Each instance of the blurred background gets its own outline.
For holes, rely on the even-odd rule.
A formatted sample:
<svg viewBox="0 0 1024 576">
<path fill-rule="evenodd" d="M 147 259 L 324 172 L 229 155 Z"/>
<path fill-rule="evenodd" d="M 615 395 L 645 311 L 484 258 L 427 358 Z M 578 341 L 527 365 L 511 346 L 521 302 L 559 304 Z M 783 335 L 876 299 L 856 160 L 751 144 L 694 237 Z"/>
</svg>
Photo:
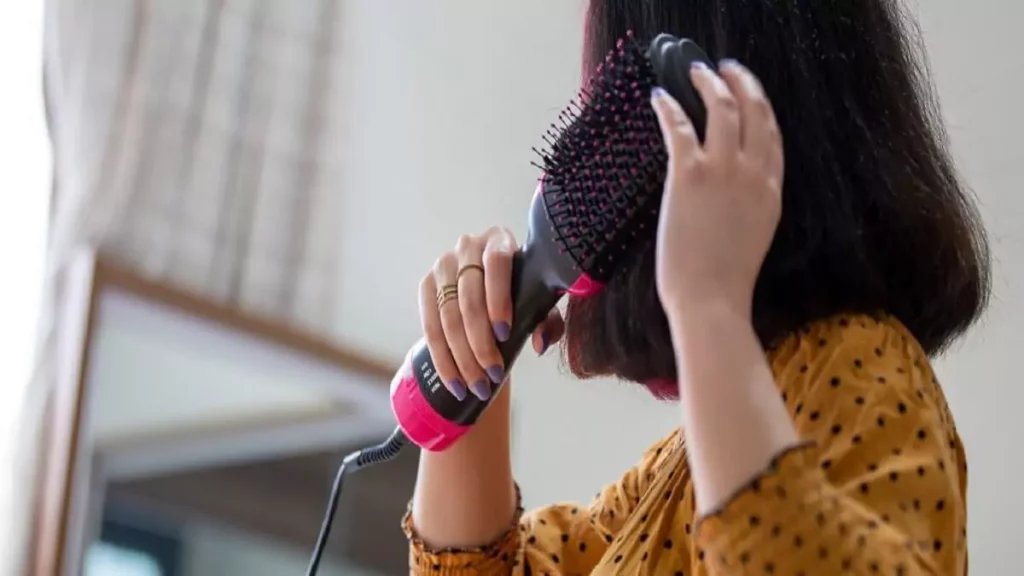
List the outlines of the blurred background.
<svg viewBox="0 0 1024 576">
<path fill-rule="evenodd" d="M 75 270 L 83 248 L 93 249 L 90 311 L 77 364 L 80 393 L 68 522 L 59 530 L 62 561 L 90 576 L 224 576 L 303 573 L 340 455 L 388 432 L 387 381 L 418 333 L 417 280 L 458 235 L 502 223 L 521 234 L 537 176 L 530 147 L 577 90 L 584 0 L 498 2 L 386 0 L 59 0 L 17 3 L 3 23 L 2 55 L 8 87 L 0 98 L 0 238 L 11 281 L 1 290 L 3 470 L 0 517 L 10 517 L 0 556 L 13 562 L 29 548 L 36 453 L 50 440 L 39 435 L 48 392 L 65 380 L 57 358 L 81 281 Z M 1024 538 L 1013 522 L 1024 514 L 1018 407 L 1024 403 L 1015 355 L 1024 318 L 1024 203 L 1018 191 L 1024 178 L 1024 115 L 1017 109 L 1024 66 L 1014 42 L 1024 5 L 1010 0 L 930 0 L 909 6 L 919 17 L 956 159 L 980 199 L 996 253 L 996 296 L 985 323 L 937 365 L 970 457 L 969 534 L 972 567 L 979 574 L 1009 574 Z M 568 379 L 555 356 L 524 355 L 514 374 L 514 465 L 527 507 L 560 500 L 584 500 L 634 462 L 641 450 L 677 424 L 676 410 L 625 384 Z M 411 492 L 416 455 L 351 477 L 323 574 L 402 574 L 407 559 L 399 521 Z"/>
</svg>

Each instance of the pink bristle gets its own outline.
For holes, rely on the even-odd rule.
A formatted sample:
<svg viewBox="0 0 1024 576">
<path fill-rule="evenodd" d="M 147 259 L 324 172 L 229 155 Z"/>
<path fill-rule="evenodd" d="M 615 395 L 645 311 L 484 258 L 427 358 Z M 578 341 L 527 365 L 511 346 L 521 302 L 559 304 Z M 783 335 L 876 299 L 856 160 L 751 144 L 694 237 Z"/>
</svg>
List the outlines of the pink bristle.
<svg viewBox="0 0 1024 576">
<path fill-rule="evenodd" d="M 650 184 L 663 178 L 665 157 L 653 115 L 646 100 L 653 83 L 653 74 L 640 46 L 629 32 L 597 68 L 577 97 L 557 117 L 557 122 L 542 136 L 548 150 L 539 153 L 545 183 L 558 192 L 544 196 L 555 232 L 562 246 L 588 274 L 601 276 L 616 267 L 615 261 L 633 241 L 648 238 L 656 218 L 658 201 L 649 203 L 647 196 L 658 193 L 657 187 Z M 650 210 L 639 207 L 652 205 Z"/>
</svg>

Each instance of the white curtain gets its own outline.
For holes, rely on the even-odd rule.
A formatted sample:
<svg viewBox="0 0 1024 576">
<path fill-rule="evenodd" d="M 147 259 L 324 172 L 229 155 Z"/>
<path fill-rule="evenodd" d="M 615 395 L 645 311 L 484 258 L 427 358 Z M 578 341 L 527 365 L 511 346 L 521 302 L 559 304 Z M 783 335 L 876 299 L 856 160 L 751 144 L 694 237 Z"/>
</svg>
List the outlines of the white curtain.
<svg viewBox="0 0 1024 576">
<path fill-rule="evenodd" d="M 151 277 L 167 281 L 230 305 L 328 335 L 333 318 L 336 205 L 333 201 L 339 124 L 336 118 L 338 1 L 326 0 L 49 0 L 46 5 L 44 69 L 47 112 L 54 157 L 54 179 L 41 353 L 22 420 L 24 442 L 20 465 L 30 465 L 39 449 L 38 434 L 43 405 L 51 387 L 49 353 L 59 318 L 53 317 L 54 303 L 60 300 L 63 269 L 76 248 L 88 244 Z M 36 481 L 24 474 L 17 493 L 28 496 Z M 17 514 L 27 529 L 29 507 Z"/>
<path fill-rule="evenodd" d="M 10 2 L 0 8 L 0 64 L 5 84 L 0 100 L 0 260 L 5 272 L 0 287 L 0 574 L 21 574 L 18 563 L 29 537 L 26 521 L 30 512 L 30 493 L 26 492 L 32 481 L 32 462 L 24 460 L 23 410 L 31 377 L 45 256 L 50 182 L 50 153 L 47 139 L 41 85 L 41 61 L 43 8 L 38 2 Z"/>
<path fill-rule="evenodd" d="M 152 276 L 166 279 L 233 305 L 300 323 L 314 329 L 326 329 L 331 310 L 333 259 L 331 192 L 334 125 L 333 116 L 338 1 L 330 0 L 271 2 L 264 0 L 58 0 L 50 3 L 46 64 L 47 93 L 57 165 L 54 258 L 57 263 L 69 246 L 87 241 Z"/>
</svg>

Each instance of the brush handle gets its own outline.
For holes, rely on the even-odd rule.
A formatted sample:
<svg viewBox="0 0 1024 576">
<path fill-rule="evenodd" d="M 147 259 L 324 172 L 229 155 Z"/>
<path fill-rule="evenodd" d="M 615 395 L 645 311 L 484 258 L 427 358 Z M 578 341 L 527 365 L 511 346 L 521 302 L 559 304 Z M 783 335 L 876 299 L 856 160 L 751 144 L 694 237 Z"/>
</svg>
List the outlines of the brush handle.
<svg viewBox="0 0 1024 576">
<path fill-rule="evenodd" d="M 442 451 L 467 432 L 490 403 L 470 394 L 462 402 L 455 398 L 445 387 L 438 374 L 426 345 L 420 344 L 410 357 L 411 372 L 400 374 L 392 385 L 392 407 L 399 425 L 412 442 L 427 450 Z M 513 319 L 508 340 L 497 343 L 507 375 L 534 330 L 544 321 L 561 297 L 562 291 L 550 287 L 548 275 L 550 268 L 543 253 L 528 242 L 513 256 L 511 293 L 513 304 Z M 492 386 L 492 400 L 499 392 L 504 382 Z"/>
<path fill-rule="evenodd" d="M 511 293 L 513 312 L 509 338 L 497 344 L 507 374 L 533 333 L 546 319 L 548 315 L 562 297 L 563 291 L 559 289 L 551 289 L 547 284 L 541 259 L 533 256 L 532 246 L 528 244 L 515 253 L 513 259 Z"/>
<path fill-rule="evenodd" d="M 504 373 L 508 374 L 525 344 L 565 293 L 582 296 L 591 294 L 601 286 L 581 270 L 569 252 L 561 248 L 562 243 L 548 213 L 545 197 L 558 195 L 562 190 L 541 181 L 536 189 L 528 216 L 528 234 L 525 243 L 514 255 L 510 291 L 513 304 L 513 313 L 509 339 L 496 343 L 504 363 Z M 490 403 L 471 395 L 460 402 L 446 389 L 437 372 L 426 345 L 422 343 L 411 353 L 409 364 L 393 380 L 391 390 L 391 405 L 399 426 L 409 440 L 426 450 L 441 451 L 450 446 L 469 430 Z M 503 382 L 492 386 L 492 399 L 500 392 Z"/>
</svg>

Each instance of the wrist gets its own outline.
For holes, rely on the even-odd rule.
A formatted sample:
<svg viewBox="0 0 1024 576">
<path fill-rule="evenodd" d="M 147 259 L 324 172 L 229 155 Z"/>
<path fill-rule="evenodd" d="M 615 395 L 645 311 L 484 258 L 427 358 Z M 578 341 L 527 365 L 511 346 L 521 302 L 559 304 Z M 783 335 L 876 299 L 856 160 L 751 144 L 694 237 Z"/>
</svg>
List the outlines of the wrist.
<svg viewBox="0 0 1024 576">
<path fill-rule="evenodd" d="M 729 324 L 742 323 L 748 325 L 752 324 L 752 313 L 749 299 L 745 300 L 731 297 L 721 292 L 700 296 L 690 294 L 684 297 L 662 298 L 663 306 L 671 331 L 675 334 L 691 330 L 698 325 L 703 325 L 724 323 Z"/>
</svg>

